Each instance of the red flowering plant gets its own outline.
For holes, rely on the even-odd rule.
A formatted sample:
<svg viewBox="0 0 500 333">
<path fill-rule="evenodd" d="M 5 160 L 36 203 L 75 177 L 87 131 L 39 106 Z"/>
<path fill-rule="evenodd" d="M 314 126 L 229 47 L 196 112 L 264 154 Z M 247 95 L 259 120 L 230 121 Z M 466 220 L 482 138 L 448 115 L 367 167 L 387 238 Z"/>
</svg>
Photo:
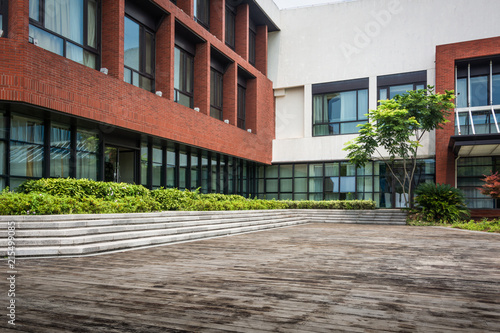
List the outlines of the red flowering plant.
<svg viewBox="0 0 500 333">
<path fill-rule="evenodd" d="M 486 183 L 481 186 L 483 187 L 478 188 L 482 194 L 491 196 L 494 199 L 500 199 L 500 176 L 498 172 L 498 171 L 488 176 L 484 175 L 485 179 L 481 179 Z"/>
</svg>

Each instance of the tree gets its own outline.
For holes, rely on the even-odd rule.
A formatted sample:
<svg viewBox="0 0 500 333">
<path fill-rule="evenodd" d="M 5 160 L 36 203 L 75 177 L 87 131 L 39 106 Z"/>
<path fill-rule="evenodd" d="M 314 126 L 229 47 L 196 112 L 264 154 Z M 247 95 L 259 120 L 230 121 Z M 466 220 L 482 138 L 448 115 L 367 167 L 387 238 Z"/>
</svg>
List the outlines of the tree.
<svg viewBox="0 0 500 333">
<path fill-rule="evenodd" d="M 478 188 L 483 195 L 488 195 L 494 199 L 500 199 L 500 176 L 498 172 L 495 172 L 488 176 L 484 175 L 485 177 L 486 178 L 482 179 L 485 183 L 486 184 L 483 184 L 481 188 Z"/>
<path fill-rule="evenodd" d="M 447 91 L 443 94 L 435 93 L 433 85 L 427 88 L 408 92 L 402 95 L 396 95 L 393 99 L 381 101 L 376 110 L 370 110 L 368 116 L 369 122 L 360 125 L 359 136 L 348 142 L 343 150 L 348 151 L 349 161 L 359 167 L 365 165 L 369 160 L 379 159 L 383 161 L 402 191 L 406 205 L 410 205 L 410 195 L 414 186 L 413 181 L 417 163 L 417 155 L 422 137 L 427 133 L 439 128 L 448 122 L 447 118 L 455 106 L 453 102 L 455 97 L 452 91 Z M 396 172 L 393 163 L 398 160 L 403 165 L 401 173 Z"/>
</svg>

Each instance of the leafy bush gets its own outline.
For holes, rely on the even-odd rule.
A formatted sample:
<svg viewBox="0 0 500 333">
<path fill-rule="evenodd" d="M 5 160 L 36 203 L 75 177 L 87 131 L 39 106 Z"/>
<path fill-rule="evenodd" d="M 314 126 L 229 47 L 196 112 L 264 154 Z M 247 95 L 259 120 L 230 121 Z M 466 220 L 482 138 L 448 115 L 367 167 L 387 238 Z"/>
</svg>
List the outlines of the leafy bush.
<svg viewBox="0 0 500 333">
<path fill-rule="evenodd" d="M 125 183 L 105 182 L 95 181 L 87 179 L 57 178 L 45 178 L 37 180 L 28 180 L 21 184 L 17 190 L 20 193 L 44 193 L 56 196 L 68 196 L 76 198 L 93 197 L 108 200 L 115 200 L 119 198 L 124 198 L 130 196 L 149 196 L 149 190 L 143 186 Z"/>
<path fill-rule="evenodd" d="M 176 210 L 183 211 L 252 210 L 279 209 L 374 209 L 376 204 L 372 201 L 355 200 L 351 201 L 286 201 L 251 199 L 238 195 L 210 194 L 200 194 L 198 190 L 194 191 L 173 189 L 161 189 L 150 191 L 142 186 L 123 183 L 99 182 L 86 179 L 51 179 L 29 180 L 23 183 L 15 193 L 4 190 L 0 196 L 0 215 L 18 215 L 35 214 L 39 215 L 58 214 L 107 213 L 122 213 Z"/>
<path fill-rule="evenodd" d="M 109 213 L 120 213 L 149 212 L 158 210 L 158 203 L 153 199 L 149 197 L 129 197 L 117 199 L 112 201 L 89 197 L 78 198 L 66 196 L 56 196 L 44 193 L 16 193 L 4 191 L 1 195 L 0 206 L 0 215 L 42 215 L 65 214 Z"/>
<path fill-rule="evenodd" d="M 355 200 L 339 201 L 335 200 L 329 201 L 311 201 L 308 200 L 304 201 L 282 201 L 287 204 L 287 208 L 292 209 L 342 209 L 346 210 L 375 209 L 376 205 L 374 201 L 368 200 Z"/>
<path fill-rule="evenodd" d="M 464 222 L 459 222 L 453 223 L 452 227 L 457 228 L 470 230 L 481 231 L 493 232 L 500 233 L 500 220 L 488 221 L 489 220 L 477 221 L 470 220 L 472 221 Z"/>
<path fill-rule="evenodd" d="M 415 191 L 415 209 L 411 212 L 416 213 L 417 217 L 426 221 L 431 221 L 454 222 L 469 216 L 469 212 L 465 204 L 465 198 L 461 190 L 446 184 L 422 183 L 417 188 Z"/>
</svg>

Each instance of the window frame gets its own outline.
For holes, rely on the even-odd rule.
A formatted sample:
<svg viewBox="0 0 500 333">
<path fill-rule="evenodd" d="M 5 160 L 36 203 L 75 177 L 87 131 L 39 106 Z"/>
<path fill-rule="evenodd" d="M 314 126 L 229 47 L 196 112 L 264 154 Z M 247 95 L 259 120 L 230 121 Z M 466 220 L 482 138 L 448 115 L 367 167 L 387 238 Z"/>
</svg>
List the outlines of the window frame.
<svg viewBox="0 0 500 333">
<path fill-rule="evenodd" d="M 2 24 L 0 24 L 0 30 L 4 31 L 0 37 L 4 37 L 7 38 L 8 22 L 8 0 L 0 0 L 0 15 L 2 18 Z"/>
<path fill-rule="evenodd" d="M 29 17 L 29 24 L 53 36 L 62 40 L 63 44 L 63 52 L 62 56 L 70 60 L 78 62 L 67 57 L 68 43 L 75 45 L 92 54 L 95 56 L 95 68 L 96 70 L 100 68 L 101 45 L 101 0 L 95 0 L 96 6 L 96 46 L 95 48 L 89 45 L 88 36 L 88 32 L 89 28 L 88 23 L 88 5 L 90 0 L 83 0 L 83 6 L 84 10 L 82 19 L 83 23 L 83 42 L 82 44 L 60 34 L 45 27 L 46 26 L 45 17 L 45 0 L 39 0 L 39 7 L 38 12 L 39 20 Z M 30 43 L 35 43 L 31 35 L 29 38 Z M 52 52 L 57 54 L 56 52 Z"/>
<path fill-rule="evenodd" d="M 246 88 L 238 83 L 237 90 L 237 127 L 246 130 Z"/>
<path fill-rule="evenodd" d="M 456 62 L 455 67 L 455 90 L 457 94 L 455 113 L 455 134 L 460 135 L 472 135 L 481 134 L 500 133 L 500 103 L 494 104 L 495 99 L 494 78 L 500 78 L 500 57 L 492 57 L 488 59 L 470 59 Z M 471 79 L 484 76 L 487 78 L 486 87 L 486 104 L 473 106 L 471 94 L 472 88 Z M 458 88 L 459 84 L 459 80 L 465 80 L 466 98 L 466 106 L 458 105 L 458 97 L 461 93 Z"/>
<path fill-rule="evenodd" d="M 223 120 L 223 74 L 217 70 L 211 67 L 210 90 L 211 91 L 210 96 L 210 116 L 216 119 Z M 217 118 L 212 112 L 212 108 L 219 112 L 219 116 Z M 212 97 L 216 97 L 215 102 Z"/>
<path fill-rule="evenodd" d="M 341 130 L 342 126 L 340 126 L 341 124 L 354 123 L 359 123 L 364 121 L 368 122 L 368 117 L 361 119 L 359 116 L 359 110 L 360 106 L 359 99 L 359 93 L 362 91 L 366 91 L 366 105 L 368 106 L 369 93 L 367 87 L 362 89 L 358 89 L 342 91 L 335 91 L 327 93 L 319 94 L 313 94 L 313 97 L 312 101 L 313 105 L 312 120 L 312 133 L 313 137 L 334 136 L 338 135 L 342 135 L 357 134 L 358 132 L 354 133 L 350 132 L 344 133 Z M 356 104 L 355 111 L 356 119 L 344 121 L 322 122 L 315 123 L 315 118 L 314 105 L 315 97 L 321 96 L 322 109 L 322 113 L 324 113 L 325 98 L 329 95 L 336 94 L 347 93 L 350 92 L 356 92 Z M 339 125 L 337 134 L 329 134 L 321 135 L 315 134 L 315 127 L 323 126 L 327 125 L 331 127 L 338 124 Z M 325 112 L 329 112 L 328 108 Z M 368 110 L 365 111 L 368 113 Z"/>
<path fill-rule="evenodd" d="M 234 10 L 228 6 L 226 4 L 225 11 L 225 44 L 229 47 L 234 50 L 235 48 L 235 28 L 236 14 Z M 231 22 L 230 26 L 227 22 Z"/>
<path fill-rule="evenodd" d="M 130 70 L 130 82 L 126 80 L 125 73 L 124 74 L 124 81 L 131 84 L 144 89 L 151 92 L 155 92 L 155 63 L 156 39 L 155 32 L 150 29 L 143 24 L 132 17 L 128 15 L 124 15 L 124 20 L 128 19 L 133 22 L 139 26 L 139 70 L 134 69 L 131 67 L 126 65 L 124 59 L 124 69 Z M 146 35 L 148 34 L 152 36 L 151 57 L 151 68 L 152 66 L 151 74 L 146 72 L 147 55 L 146 42 Z M 141 76 L 152 81 L 151 90 L 146 89 L 140 85 L 140 78 Z M 139 76 L 139 83 L 136 85 L 133 81 L 134 73 L 137 73 Z"/>
<path fill-rule="evenodd" d="M 179 93 L 185 95 L 190 98 L 190 103 L 189 108 L 193 108 L 194 102 L 194 55 L 182 48 L 175 44 L 175 49 L 178 49 L 180 53 L 180 56 L 184 58 L 184 62 L 179 62 L 184 65 L 183 68 L 179 68 L 179 73 L 180 75 L 179 82 L 183 82 L 183 87 L 175 88 L 175 77 L 174 80 L 174 102 L 179 103 Z M 190 60 L 192 70 L 190 79 L 192 92 L 189 93 L 187 85 L 188 80 L 186 80 L 187 64 L 188 62 L 185 60 Z M 175 58 L 174 60 L 174 67 L 175 65 Z M 181 80 L 182 77 L 185 80 Z"/>
<path fill-rule="evenodd" d="M 210 29 L 210 0 L 195 0 L 193 1 L 194 11 L 194 20 L 208 30 Z"/>
<path fill-rule="evenodd" d="M 249 30 L 249 46 L 248 50 L 249 54 L 248 55 L 248 59 L 249 63 L 255 66 L 256 60 L 256 32 L 251 27 Z"/>
</svg>

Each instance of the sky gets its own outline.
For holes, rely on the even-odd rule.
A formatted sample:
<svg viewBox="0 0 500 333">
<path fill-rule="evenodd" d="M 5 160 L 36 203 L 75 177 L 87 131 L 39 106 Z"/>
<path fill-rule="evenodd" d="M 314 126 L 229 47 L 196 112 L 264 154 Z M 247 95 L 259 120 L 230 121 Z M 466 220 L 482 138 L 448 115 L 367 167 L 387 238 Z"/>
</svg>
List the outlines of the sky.
<svg viewBox="0 0 500 333">
<path fill-rule="evenodd" d="M 338 2 L 347 1 L 345 0 L 273 0 L 280 9 L 299 7 L 301 7 L 308 6 L 321 4 Z"/>
</svg>

